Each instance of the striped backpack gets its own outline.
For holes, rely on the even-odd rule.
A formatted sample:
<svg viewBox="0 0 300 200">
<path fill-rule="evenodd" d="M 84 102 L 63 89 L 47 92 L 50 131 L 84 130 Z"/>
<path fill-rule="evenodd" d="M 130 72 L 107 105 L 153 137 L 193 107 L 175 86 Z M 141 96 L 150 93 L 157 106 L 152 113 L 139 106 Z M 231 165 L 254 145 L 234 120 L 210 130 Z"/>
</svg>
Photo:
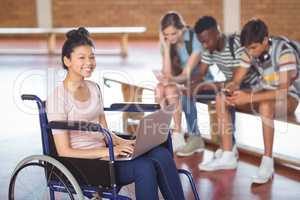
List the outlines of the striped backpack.
<svg viewBox="0 0 300 200">
<path fill-rule="evenodd" d="M 286 46 L 292 49 L 296 56 L 297 66 L 297 75 L 294 77 L 293 82 L 293 86 L 298 90 L 296 91 L 300 92 L 300 52 L 300 43 L 297 41 L 288 39 L 287 37 L 281 36 L 277 36 L 275 37 L 271 37 L 275 44 L 274 43 L 275 47 L 274 50 L 271 54 L 272 64 L 278 71 L 278 67 L 280 51 L 281 50 Z"/>
</svg>

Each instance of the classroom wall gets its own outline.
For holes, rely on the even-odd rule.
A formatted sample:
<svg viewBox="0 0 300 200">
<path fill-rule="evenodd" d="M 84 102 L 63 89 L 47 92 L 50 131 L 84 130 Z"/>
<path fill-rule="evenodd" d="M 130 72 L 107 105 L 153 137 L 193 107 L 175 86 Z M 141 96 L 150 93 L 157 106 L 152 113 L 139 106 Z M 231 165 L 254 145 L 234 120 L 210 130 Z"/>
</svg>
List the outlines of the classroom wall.
<svg viewBox="0 0 300 200">
<path fill-rule="evenodd" d="M 300 17 L 299 13 L 300 9 L 300 1 L 298 0 L 255 0 L 241 0 L 241 23 L 244 24 L 250 19 L 254 17 L 260 18 L 266 22 L 269 28 L 269 32 L 273 35 L 285 35 L 291 38 L 296 39 L 300 41 Z"/>
<path fill-rule="evenodd" d="M 36 8 L 35 4 L 36 0 L 0 0 L 0 27 L 36 27 L 37 25 Z"/>
<path fill-rule="evenodd" d="M 156 37 L 159 27 L 160 17 L 166 12 L 170 10 L 175 10 L 181 13 L 188 25 L 193 26 L 198 17 L 202 15 L 214 15 L 222 23 L 223 18 L 222 15 L 222 0 L 175 0 L 154 0 L 150 1 L 146 0 L 132 0 L 128 1 L 122 0 L 113 0 L 115 1 L 107 0 L 91 0 L 87 1 L 77 0 L 53 0 L 53 24 L 58 27 L 65 26 L 77 26 L 81 25 L 92 26 L 147 26 L 147 31 L 143 36 L 150 37 Z"/>
<path fill-rule="evenodd" d="M 223 24 L 223 0 L 126 0 L 90 0 L 86 1 L 78 0 L 52 0 L 52 4 L 53 26 L 57 27 L 76 26 L 147 26 L 147 32 L 137 37 L 153 38 L 157 37 L 157 33 L 159 26 L 159 19 L 167 10 L 175 10 L 181 13 L 188 24 L 193 25 L 199 16 L 206 15 L 211 15 L 215 16 L 222 28 Z M 292 38 L 300 40 L 300 15 L 298 15 L 300 8 L 300 0 L 241 0 L 241 25 L 245 24 L 245 22 L 253 17 L 259 17 L 266 21 L 272 34 L 286 35 Z M 37 27 L 36 10 L 36 0 L 0 0 L 1 4 L 0 9 L 0 27 Z"/>
</svg>

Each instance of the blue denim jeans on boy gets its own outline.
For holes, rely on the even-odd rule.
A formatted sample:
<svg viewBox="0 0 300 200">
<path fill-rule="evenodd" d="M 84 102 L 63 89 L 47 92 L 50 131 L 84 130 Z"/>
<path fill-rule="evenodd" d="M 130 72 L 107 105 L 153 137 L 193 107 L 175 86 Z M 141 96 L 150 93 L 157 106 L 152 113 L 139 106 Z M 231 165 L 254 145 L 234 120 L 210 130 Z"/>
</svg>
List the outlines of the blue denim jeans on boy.
<svg viewBox="0 0 300 200">
<path fill-rule="evenodd" d="M 201 134 L 198 125 L 197 111 L 196 104 L 196 100 L 195 98 L 184 95 L 182 95 L 181 98 L 181 102 L 183 111 L 185 115 L 188 131 L 189 134 L 195 136 L 200 136 Z M 206 81 L 213 80 L 213 78 L 212 76 L 208 71 L 205 77 L 205 79 Z M 200 69 L 199 68 L 195 68 L 192 73 L 194 77 L 200 73 Z"/>
<path fill-rule="evenodd" d="M 181 95 L 181 102 L 183 111 L 185 115 L 188 131 L 189 134 L 192 135 L 197 136 L 195 135 L 200 135 L 200 130 L 199 132 L 197 113 L 196 104 L 195 99 L 188 96 L 183 95 L 182 97 Z"/>
<path fill-rule="evenodd" d="M 194 136 L 201 135 L 198 125 L 197 111 L 196 104 L 196 98 L 198 97 L 191 97 L 183 95 L 181 98 L 182 108 L 184 112 L 186 119 L 188 131 L 189 134 Z M 233 127 L 233 138 L 232 136 L 233 144 L 237 143 L 234 135 L 235 131 L 235 111 L 234 107 L 230 107 L 229 110 L 229 111 L 231 115 Z M 205 98 L 213 99 L 212 95 L 213 96 L 215 96 L 215 92 L 217 91 L 211 90 L 206 90 L 208 91 L 203 91 L 199 94 L 196 96 L 201 95 Z"/>
</svg>

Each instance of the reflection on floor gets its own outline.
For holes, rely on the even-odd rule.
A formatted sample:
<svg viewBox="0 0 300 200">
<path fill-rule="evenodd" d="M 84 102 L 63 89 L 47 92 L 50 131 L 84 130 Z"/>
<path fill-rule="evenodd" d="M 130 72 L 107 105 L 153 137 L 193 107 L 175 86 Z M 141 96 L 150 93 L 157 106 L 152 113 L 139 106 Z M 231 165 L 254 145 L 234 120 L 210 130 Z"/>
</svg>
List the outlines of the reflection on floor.
<svg viewBox="0 0 300 200">
<path fill-rule="evenodd" d="M 0 87 L 1 94 L 0 107 L 2 114 L 0 118 L 1 123 L 0 132 L 0 156 L 1 160 L 0 167 L 0 199 L 7 199 L 7 192 L 8 182 L 13 169 L 21 158 L 29 155 L 41 153 L 40 144 L 39 126 L 37 116 L 36 105 L 29 102 L 20 101 L 20 95 L 24 93 L 34 93 L 44 98 L 58 82 L 63 79 L 64 71 L 60 69 L 60 56 L 32 55 L 0 55 L 0 70 L 1 74 Z M 300 171 L 278 165 L 276 167 L 276 173 L 272 182 L 264 185 L 251 187 L 251 176 L 255 174 L 260 159 L 242 153 L 237 171 L 222 171 L 210 173 L 199 172 L 197 165 L 203 160 L 210 159 L 212 155 L 211 151 L 217 147 L 211 146 L 205 153 L 195 155 L 187 158 L 175 158 L 179 167 L 191 170 L 196 181 L 198 191 L 202 199 L 237 199 L 249 200 L 256 199 L 300 199 Z M 98 82 L 101 86 L 103 94 L 105 107 L 112 103 L 122 101 L 120 85 L 116 83 L 111 83 L 109 88 L 103 84 L 101 77 L 105 73 L 117 73 L 121 77 L 132 80 L 139 75 L 139 80 L 144 79 L 144 83 L 152 87 L 156 86 L 150 70 L 159 69 L 161 64 L 157 42 L 138 41 L 129 43 L 129 56 L 125 61 L 117 56 L 97 56 L 97 69 L 91 79 Z M 300 135 L 289 135 L 289 131 L 283 128 L 283 134 L 279 135 L 275 144 L 276 151 L 300 159 L 300 151 L 297 147 Z M 262 148 L 262 136 L 255 131 L 250 135 L 238 135 L 238 141 L 242 144 L 252 145 L 253 147 Z M 37 46 L 43 46 L 44 42 L 30 40 L 22 41 L 0 41 L 0 45 L 14 45 L 29 48 Z M 201 104 L 198 108 L 199 116 L 199 124 L 204 135 L 209 133 L 207 116 L 205 108 Z M 121 130 L 122 126 L 121 115 L 116 113 L 108 113 L 110 127 L 115 130 Z M 187 199 L 193 199 L 187 180 L 182 180 Z M 96 47 L 109 46 L 118 46 L 117 42 L 108 43 L 96 40 Z M 153 96 L 152 92 L 146 92 L 143 98 L 144 102 L 153 102 Z M 132 186 L 128 188 L 124 188 L 123 193 L 133 194 Z"/>
</svg>

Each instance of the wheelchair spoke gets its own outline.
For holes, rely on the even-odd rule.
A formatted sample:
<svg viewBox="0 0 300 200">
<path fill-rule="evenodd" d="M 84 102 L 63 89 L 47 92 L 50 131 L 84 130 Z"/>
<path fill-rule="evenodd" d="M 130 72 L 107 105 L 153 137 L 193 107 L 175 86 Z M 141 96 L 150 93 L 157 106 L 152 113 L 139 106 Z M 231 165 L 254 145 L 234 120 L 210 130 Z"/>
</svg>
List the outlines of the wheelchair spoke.
<svg viewBox="0 0 300 200">
<path fill-rule="evenodd" d="M 23 200 L 30 199 L 35 200 L 48 199 L 44 197 L 46 192 L 47 188 L 46 182 L 44 174 L 44 169 L 42 166 L 36 165 L 31 165 L 30 168 L 28 164 L 28 167 L 24 167 L 20 172 L 18 175 L 18 179 L 16 180 L 15 187 L 15 199 L 25 199 Z"/>
<path fill-rule="evenodd" d="M 28 163 L 21 167 L 12 179 L 11 181 L 10 189 L 9 200 L 50 200 L 50 195 L 49 191 L 50 191 L 49 185 L 54 188 L 56 192 L 55 196 L 56 196 L 55 200 L 73 200 L 75 199 L 72 193 L 73 188 L 66 179 L 63 173 L 58 170 L 52 165 L 47 163 L 43 163 L 39 162 L 40 163 Z"/>
</svg>

